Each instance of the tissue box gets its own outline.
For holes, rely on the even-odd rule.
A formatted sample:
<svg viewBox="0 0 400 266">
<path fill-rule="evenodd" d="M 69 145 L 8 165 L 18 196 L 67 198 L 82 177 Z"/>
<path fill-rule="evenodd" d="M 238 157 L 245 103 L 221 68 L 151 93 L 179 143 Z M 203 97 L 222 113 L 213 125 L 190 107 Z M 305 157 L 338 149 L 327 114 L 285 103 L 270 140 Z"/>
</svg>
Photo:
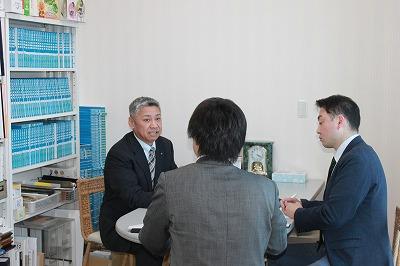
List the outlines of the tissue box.
<svg viewBox="0 0 400 266">
<path fill-rule="evenodd" d="M 272 174 L 272 180 L 276 182 L 296 183 L 305 183 L 306 181 L 306 173 L 304 172 L 275 172 L 273 173 Z"/>
</svg>

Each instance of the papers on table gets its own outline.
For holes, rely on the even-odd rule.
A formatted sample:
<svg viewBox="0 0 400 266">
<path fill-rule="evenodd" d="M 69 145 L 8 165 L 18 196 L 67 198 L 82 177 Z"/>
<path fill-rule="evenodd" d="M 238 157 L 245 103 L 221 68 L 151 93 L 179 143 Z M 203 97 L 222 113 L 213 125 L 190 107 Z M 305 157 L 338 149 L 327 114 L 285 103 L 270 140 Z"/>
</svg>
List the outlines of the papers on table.
<svg viewBox="0 0 400 266">
<path fill-rule="evenodd" d="M 143 226 L 143 224 L 138 224 L 134 225 L 129 225 L 128 228 L 130 230 L 134 228 L 142 228 Z"/>
</svg>

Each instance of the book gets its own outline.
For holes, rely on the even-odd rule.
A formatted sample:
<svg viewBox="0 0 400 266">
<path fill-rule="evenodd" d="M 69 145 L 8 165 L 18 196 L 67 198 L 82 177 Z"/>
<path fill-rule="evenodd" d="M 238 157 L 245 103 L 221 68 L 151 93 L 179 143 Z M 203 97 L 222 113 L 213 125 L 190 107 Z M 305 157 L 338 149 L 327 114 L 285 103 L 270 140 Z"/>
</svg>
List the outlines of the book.
<svg viewBox="0 0 400 266">
<path fill-rule="evenodd" d="M 47 189 L 52 189 L 61 187 L 61 185 L 59 184 L 48 182 L 50 183 L 38 181 L 34 181 L 36 182 L 23 183 L 22 185 L 22 189 L 26 188 L 30 188 Z"/>
<path fill-rule="evenodd" d="M 44 179 L 45 180 L 54 180 L 67 181 L 71 182 L 76 183 L 76 180 L 78 179 L 74 179 L 66 177 L 51 176 L 49 175 L 43 175 L 41 178 L 42 183 Z"/>
<path fill-rule="evenodd" d="M 30 185 L 26 186 L 23 185 L 22 188 L 22 196 L 25 196 L 23 195 L 28 193 L 39 194 L 50 195 L 54 194 L 54 190 L 50 188 L 43 188 L 28 186 Z"/>
<path fill-rule="evenodd" d="M 61 188 L 74 188 L 76 187 L 76 183 L 71 181 L 63 180 L 55 180 L 56 176 L 54 179 L 47 180 L 43 179 L 40 179 L 40 182 L 47 183 L 59 184 Z"/>
<path fill-rule="evenodd" d="M 3 237 L 3 236 L 7 237 L 8 234 L 9 236 L 10 232 L 12 235 L 12 230 L 8 229 L 6 229 L 3 227 L 2 229 L 1 227 L 0 234 L 0 239 L 4 238 Z"/>
<path fill-rule="evenodd" d="M 44 194 L 28 193 L 23 193 L 23 198 L 25 204 L 25 202 L 29 202 L 36 201 L 47 197 L 49 196 Z"/>
<path fill-rule="evenodd" d="M 2 240 L 0 240 L 0 248 L 1 248 L 5 249 L 3 248 L 7 247 L 12 244 L 13 239 L 11 236 Z"/>
<path fill-rule="evenodd" d="M 13 232 L 11 231 L 9 231 L 0 235 L 0 240 L 2 240 L 11 236 L 12 236 Z"/>
<path fill-rule="evenodd" d="M 38 181 L 32 184 L 38 187 L 54 188 L 60 188 L 61 186 L 61 185 L 56 183 L 50 182 L 44 182 Z"/>
</svg>

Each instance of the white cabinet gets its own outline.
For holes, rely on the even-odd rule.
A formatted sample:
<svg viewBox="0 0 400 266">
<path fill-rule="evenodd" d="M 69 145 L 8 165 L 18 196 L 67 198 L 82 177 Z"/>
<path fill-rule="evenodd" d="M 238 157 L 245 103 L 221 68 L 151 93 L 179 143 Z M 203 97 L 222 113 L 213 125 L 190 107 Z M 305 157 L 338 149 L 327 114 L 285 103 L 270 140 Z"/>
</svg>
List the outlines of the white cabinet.
<svg viewBox="0 0 400 266">
<path fill-rule="evenodd" d="M 3 47 L 4 71 L 2 79 L 2 98 L 4 125 L 4 138 L 0 135 L 0 167 L 7 184 L 8 192 L 6 199 L 0 200 L 0 215 L 3 209 L 3 227 L 12 229 L 15 223 L 60 206 L 64 203 L 61 195 L 52 195 L 50 199 L 46 198 L 41 202 L 25 203 L 25 215 L 16 209 L 20 199 L 12 195 L 13 182 L 24 183 L 31 183 L 42 175 L 42 167 L 51 166 L 72 169 L 78 178 L 79 170 L 79 120 L 78 87 L 76 83 L 75 52 L 76 23 L 39 18 L 7 13 L 1 15 L 1 31 Z"/>
</svg>

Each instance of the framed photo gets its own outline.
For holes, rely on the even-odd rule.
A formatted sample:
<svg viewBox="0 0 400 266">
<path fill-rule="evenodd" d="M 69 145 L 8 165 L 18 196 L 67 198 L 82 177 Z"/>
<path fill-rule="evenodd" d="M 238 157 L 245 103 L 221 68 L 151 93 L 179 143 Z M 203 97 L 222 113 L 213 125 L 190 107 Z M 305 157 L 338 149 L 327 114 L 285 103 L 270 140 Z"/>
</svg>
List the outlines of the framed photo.
<svg viewBox="0 0 400 266">
<path fill-rule="evenodd" d="M 266 176 L 270 179 L 272 176 L 272 159 L 273 152 L 272 154 L 273 141 L 246 141 L 243 147 L 243 169 L 253 173 Z"/>
</svg>

